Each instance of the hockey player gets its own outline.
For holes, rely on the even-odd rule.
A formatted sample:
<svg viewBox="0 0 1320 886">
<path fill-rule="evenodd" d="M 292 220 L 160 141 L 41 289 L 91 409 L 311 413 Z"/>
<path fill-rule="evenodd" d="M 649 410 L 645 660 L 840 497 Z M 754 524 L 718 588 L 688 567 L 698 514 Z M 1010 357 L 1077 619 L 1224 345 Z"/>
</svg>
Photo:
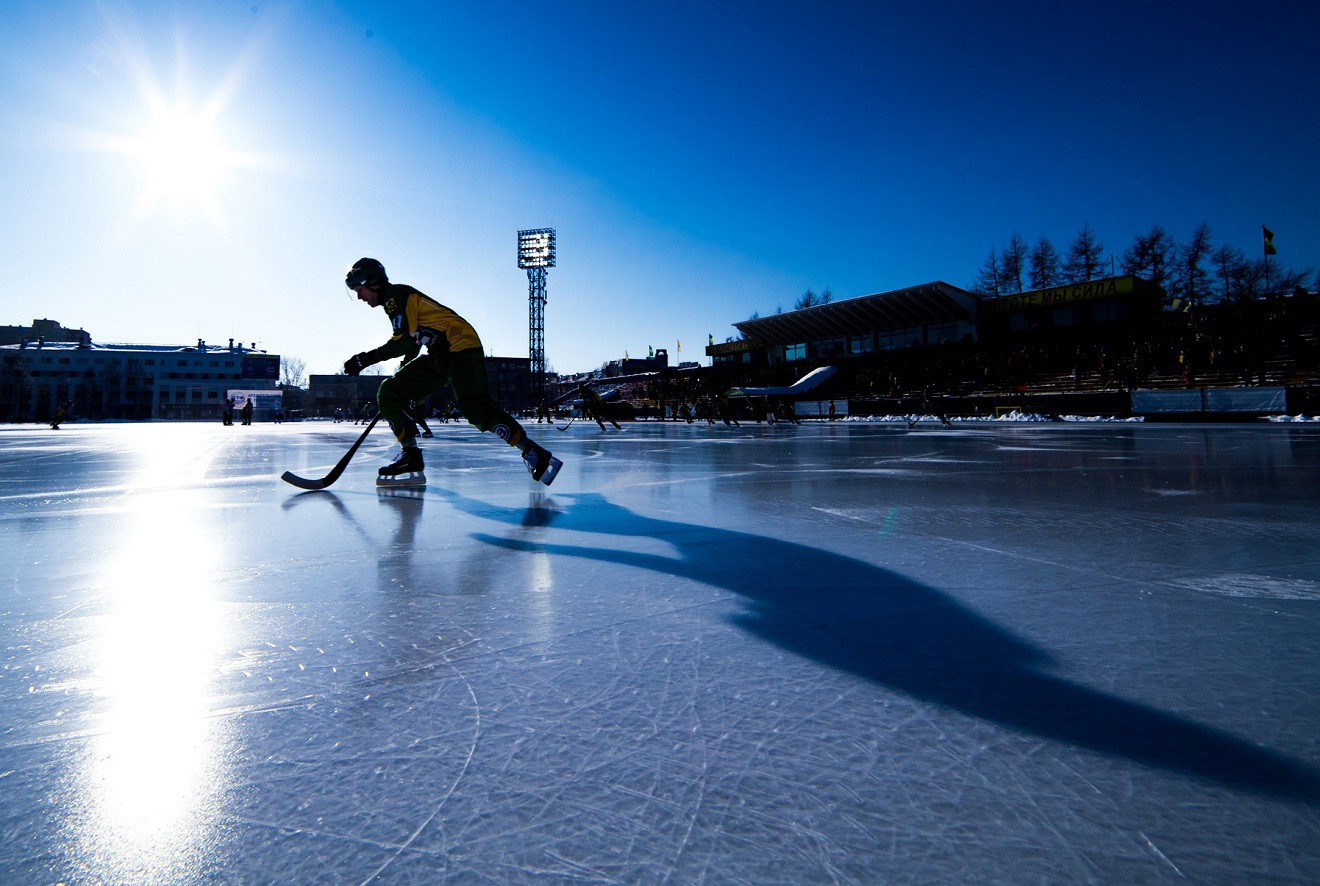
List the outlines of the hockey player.
<svg viewBox="0 0 1320 886">
<path fill-rule="evenodd" d="M 607 418 L 606 413 L 606 404 L 602 397 L 587 385 L 583 384 L 579 388 L 577 392 L 582 401 L 582 409 L 585 416 L 595 421 L 603 432 L 607 430 L 604 422 Z M 620 425 L 611 418 L 608 419 L 615 428 L 621 430 Z"/>
<path fill-rule="evenodd" d="M 73 404 L 73 400 L 68 400 L 58 408 L 50 423 L 50 428 L 55 430 L 59 429 L 60 424 L 67 420 L 70 414 Z"/>
<path fill-rule="evenodd" d="M 348 375 L 356 376 L 367 366 L 396 357 L 406 358 L 400 368 L 380 384 L 377 396 L 380 413 L 387 420 L 403 451 L 396 461 L 379 469 L 378 485 L 425 485 L 423 457 L 416 443 L 418 427 L 408 408 L 410 401 L 422 401 L 449 383 L 463 415 L 477 429 L 491 432 L 519 450 L 532 478 L 549 486 L 563 463 L 528 437 L 521 425 L 490 396 L 482 345 L 474 328 L 455 312 L 411 286 L 390 282 L 382 264 L 374 258 L 361 258 L 349 270 L 344 281 L 357 298 L 373 308 L 383 306 L 394 330 L 387 343 L 349 358 L 343 367 Z"/>
<path fill-rule="evenodd" d="M 408 405 L 408 414 L 414 419 L 421 429 L 423 438 L 433 438 L 433 433 L 425 419 L 425 403 L 419 404 L 415 401 L 410 401 Z"/>
</svg>

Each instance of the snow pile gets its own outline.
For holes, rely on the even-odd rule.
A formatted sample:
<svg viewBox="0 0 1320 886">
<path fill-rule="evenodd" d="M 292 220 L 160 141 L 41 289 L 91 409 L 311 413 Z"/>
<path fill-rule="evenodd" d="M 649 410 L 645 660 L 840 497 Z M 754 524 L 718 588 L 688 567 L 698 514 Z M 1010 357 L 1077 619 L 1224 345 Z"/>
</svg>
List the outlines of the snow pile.
<svg viewBox="0 0 1320 886">
<path fill-rule="evenodd" d="M 1126 418 L 1110 416 L 1075 415 L 1051 415 L 1013 411 L 1000 416 L 949 416 L 948 421 L 952 424 L 966 423 L 1047 422 L 1143 422 L 1142 417 L 1132 417 Z M 943 419 L 937 415 L 897 414 L 899 415 L 846 416 L 840 420 L 859 422 L 905 422 L 909 423 L 926 422 L 942 423 Z"/>
</svg>

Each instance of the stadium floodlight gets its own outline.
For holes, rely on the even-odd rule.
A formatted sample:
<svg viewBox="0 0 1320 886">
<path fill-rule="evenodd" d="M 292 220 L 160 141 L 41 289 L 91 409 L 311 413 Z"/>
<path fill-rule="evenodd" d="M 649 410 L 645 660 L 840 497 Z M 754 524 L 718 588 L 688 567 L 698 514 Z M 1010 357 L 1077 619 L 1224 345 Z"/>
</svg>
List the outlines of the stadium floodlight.
<svg viewBox="0 0 1320 886">
<path fill-rule="evenodd" d="M 518 231 L 518 267 L 524 269 L 551 268 L 555 266 L 556 256 L 556 238 L 554 229 L 534 229 Z"/>
<path fill-rule="evenodd" d="M 529 356 L 532 394 L 535 403 L 540 404 L 545 398 L 546 361 L 544 340 L 545 328 L 546 282 L 548 269 L 554 267 L 556 262 L 556 236 L 554 228 L 522 230 L 518 232 L 518 267 L 526 270 L 529 283 Z"/>
</svg>

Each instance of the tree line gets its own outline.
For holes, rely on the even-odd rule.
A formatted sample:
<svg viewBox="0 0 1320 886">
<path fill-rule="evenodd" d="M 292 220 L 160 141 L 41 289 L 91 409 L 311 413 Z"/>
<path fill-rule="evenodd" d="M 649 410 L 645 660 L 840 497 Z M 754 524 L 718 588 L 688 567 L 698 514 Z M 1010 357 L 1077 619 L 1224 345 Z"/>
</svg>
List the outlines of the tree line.
<svg viewBox="0 0 1320 886">
<path fill-rule="evenodd" d="M 1016 231 L 1005 248 L 990 250 L 969 290 L 982 297 L 994 297 L 1035 290 L 1046 289 L 1124 274 L 1137 275 L 1164 288 L 1175 306 L 1189 309 L 1215 302 L 1242 302 L 1294 292 L 1315 272 L 1309 268 L 1298 270 L 1284 266 L 1268 253 L 1252 259 L 1236 247 L 1226 244 L 1216 246 L 1209 223 L 1202 222 L 1185 242 L 1179 243 L 1158 223 L 1145 233 L 1138 233 L 1116 261 L 1112 253 L 1106 261 L 1104 245 L 1087 223 L 1061 253 L 1044 234 L 1032 246 Z"/>
</svg>

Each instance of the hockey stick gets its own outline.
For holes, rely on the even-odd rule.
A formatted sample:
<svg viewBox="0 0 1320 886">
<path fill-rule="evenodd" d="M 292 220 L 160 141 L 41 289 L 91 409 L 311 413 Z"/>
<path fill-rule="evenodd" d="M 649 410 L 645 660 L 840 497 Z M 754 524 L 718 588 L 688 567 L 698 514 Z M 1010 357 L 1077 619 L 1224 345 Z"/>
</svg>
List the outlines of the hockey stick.
<svg viewBox="0 0 1320 886">
<path fill-rule="evenodd" d="M 306 479 L 293 474 L 287 471 L 282 474 L 281 479 L 297 487 L 308 490 L 320 490 L 328 487 L 335 482 L 344 471 L 356 452 L 380 418 L 379 412 L 371 421 L 365 430 L 347 452 L 325 477 L 318 479 Z"/>
<path fill-rule="evenodd" d="M 576 418 L 576 416 L 573 416 L 568 423 L 563 427 L 557 427 L 557 430 L 562 431 L 566 431 L 571 425 Z"/>
</svg>

